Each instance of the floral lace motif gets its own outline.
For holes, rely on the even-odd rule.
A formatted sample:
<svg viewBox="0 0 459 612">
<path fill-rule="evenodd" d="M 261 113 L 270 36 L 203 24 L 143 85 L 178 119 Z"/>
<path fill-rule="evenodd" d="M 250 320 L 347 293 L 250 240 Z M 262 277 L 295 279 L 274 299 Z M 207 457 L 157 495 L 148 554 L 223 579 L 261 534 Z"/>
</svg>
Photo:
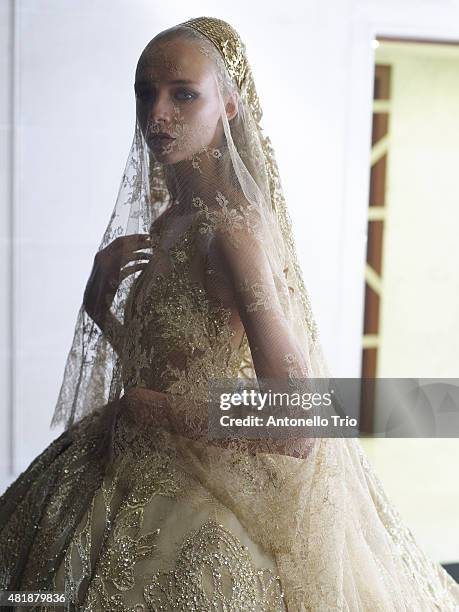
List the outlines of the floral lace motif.
<svg viewBox="0 0 459 612">
<path fill-rule="evenodd" d="M 247 548 L 231 532 L 212 520 L 208 520 L 186 538 L 181 547 L 175 569 L 167 572 L 157 572 L 150 578 L 151 582 L 143 591 L 150 610 L 168 610 L 181 611 L 198 610 L 202 612 L 221 609 L 230 612 L 264 612 L 285 610 L 279 579 L 269 568 L 256 569 Z"/>
<path fill-rule="evenodd" d="M 217 229 L 226 233 L 236 249 L 240 244 L 240 239 L 243 234 L 238 231 L 244 229 L 244 234 L 253 235 L 257 233 L 260 224 L 259 213 L 254 206 L 245 201 L 242 205 L 237 205 L 234 201 L 230 202 L 220 191 L 216 191 L 215 200 L 218 206 L 213 205 L 209 206 L 201 197 L 194 197 L 192 201 L 194 207 L 196 207 L 200 213 L 198 217 L 200 219 L 199 230 L 202 234 L 209 234 L 213 232 Z"/>
<path fill-rule="evenodd" d="M 177 547 L 172 569 L 151 571 L 146 561 L 154 567 L 163 562 L 159 546 L 171 547 L 171 530 L 166 531 L 159 526 L 152 529 L 151 524 L 163 525 L 155 503 L 158 498 L 181 499 L 196 487 L 175 465 L 165 431 L 157 430 L 154 435 L 144 436 L 143 432 L 129 431 L 129 423 L 121 419 L 117 426 L 117 437 L 123 446 L 118 448 L 113 478 L 107 475 L 89 504 L 86 515 L 75 532 L 66 551 L 62 566 L 54 580 L 53 590 L 65 590 L 69 603 L 83 612 L 110 611 L 178 611 L 199 610 L 203 612 L 221 609 L 230 612 L 282 612 L 286 610 L 279 578 L 271 567 L 257 567 L 247 547 L 228 529 L 211 517 L 203 521 L 197 529 L 190 529 Z M 224 508 L 214 499 L 208 506 L 213 515 L 215 508 Z M 202 509 L 202 491 L 198 495 Z"/>
<path fill-rule="evenodd" d="M 242 360 L 242 354 L 232 348 L 230 342 L 234 334 L 227 322 L 231 312 L 216 301 L 208 298 L 201 282 L 193 280 L 189 269 L 197 254 L 196 221 L 167 252 L 171 268 L 165 273 L 156 274 L 154 268 L 145 272 L 134 285 L 126 307 L 128 315 L 125 325 L 125 343 L 122 355 L 123 375 L 125 387 L 137 385 L 157 390 L 178 393 L 195 393 L 205 390 L 199 381 L 206 385 L 212 377 L 218 376 L 231 378 L 236 376 Z"/>
<path fill-rule="evenodd" d="M 159 569 L 164 562 L 160 548 L 172 538 L 170 532 L 166 534 L 153 506 L 159 498 L 180 499 L 183 494 L 188 501 L 198 485 L 176 466 L 168 433 L 162 429 L 147 431 L 138 428 L 127 418 L 120 416 L 115 424 L 113 444 L 114 466 L 112 479 L 106 477 L 91 502 L 85 516 L 67 548 L 56 586 L 65 589 L 71 602 L 86 612 L 101 610 L 177 610 L 278 611 L 285 610 L 279 579 L 272 568 L 257 566 L 249 551 L 232 532 L 214 519 L 216 506 L 225 517 L 229 511 L 218 503 L 209 492 L 199 489 L 195 494 L 198 505 L 204 503 L 208 518 L 184 536 L 171 569 Z M 199 279 L 192 279 L 192 266 L 198 256 L 201 216 L 189 227 L 171 247 L 163 248 L 160 237 L 170 236 L 164 227 L 153 241 L 158 254 L 156 261 L 164 264 L 163 253 L 168 266 L 147 268 L 134 284 L 127 301 L 123 337 L 116 340 L 124 343 L 121 358 L 124 386 L 138 385 L 168 392 L 184 399 L 184 416 L 192 430 L 194 419 L 207 416 L 198 412 L 206 406 L 209 379 L 220 377 L 235 377 L 241 364 L 242 353 L 231 344 L 234 333 L 228 322 L 230 311 L 208 296 Z"/>
</svg>

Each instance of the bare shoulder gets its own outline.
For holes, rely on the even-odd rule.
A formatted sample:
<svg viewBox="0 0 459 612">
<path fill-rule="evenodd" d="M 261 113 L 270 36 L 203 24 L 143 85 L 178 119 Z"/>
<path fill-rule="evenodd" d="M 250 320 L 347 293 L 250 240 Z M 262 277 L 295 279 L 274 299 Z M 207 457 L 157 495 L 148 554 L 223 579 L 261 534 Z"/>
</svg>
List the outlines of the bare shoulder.
<svg viewBox="0 0 459 612">
<path fill-rule="evenodd" d="M 217 190 L 212 198 L 193 198 L 199 220 L 199 229 L 204 234 L 208 234 L 214 244 L 230 244 L 235 247 L 249 243 L 260 231 L 261 217 L 258 207 L 250 202 L 240 190 L 226 188 L 224 192 Z"/>
</svg>

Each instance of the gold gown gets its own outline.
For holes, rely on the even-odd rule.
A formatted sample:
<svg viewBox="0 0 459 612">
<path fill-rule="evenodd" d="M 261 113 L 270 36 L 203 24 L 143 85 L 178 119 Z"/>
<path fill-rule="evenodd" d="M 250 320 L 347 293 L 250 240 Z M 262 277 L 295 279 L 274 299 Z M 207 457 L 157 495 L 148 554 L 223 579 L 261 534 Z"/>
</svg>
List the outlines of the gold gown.
<svg viewBox="0 0 459 612">
<path fill-rule="evenodd" d="M 250 475 L 234 466 L 234 483 L 214 477 L 214 486 L 207 487 L 205 474 L 195 477 L 174 442 L 178 435 L 158 425 L 145 426 L 115 400 L 80 420 L 50 444 L 0 498 L 0 546 L 1 588 L 14 590 L 66 592 L 69 610 L 94 611 L 221 611 L 366 612 L 455 611 L 459 602 L 459 587 L 440 565 L 426 558 L 388 500 L 356 439 L 321 439 L 315 455 L 303 460 L 292 457 L 276 458 L 271 465 L 279 474 L 288 469 L 293 484 L 296 466 L 301 484 L 263 498 L 263 487 L 256 481 L 255 498 L 250 498 Z M 134 284 L 127 303 L 125 325 L 111 330 L 112 343 L 122 351 L 124 384 L 172 391 L 192 400 L 213 376 L 235 377 L 247 337 L 235 343 L 230 309 L 207 297 L 203 285 L 203 275 L 217 273 L 210 265 L 200 266 L 198 214 L 170 249 L 165 244 Z M 304 540 L 309 556 L 294 553 L 295 545 Z M 236 504 L 232 506 L 224 492 L 232 487 Z M 218 456 L 224 449 L 207 447 L 206 452 Z M 152 233 L 158 247 L 160 235 Z M 213 466 L 218 475 L 218 458 Z"/>
<path fill-rule="evenodd" d="M 9 589 L 65 591 L 70 601 L 81 611 L 197 610 L 254 611 L 276 611 L 286 610 L 274 557 L 251 539 L 236 515 L 179 466 L 167 431 L 158 427 L 148 431 L 110 403 L 74 426 L 81 429 L 72 442 L 72 431 L 65 432 L 51 444 L 10 487 L 1 499 L 1 518 L 0 547 L 2 561 L 8 560 L 8 572 L 16 571 L 16 577 Z M 157 390 L 166 388 L 184 392 L 198 371 L 203 380 L 218 375 L 233 377 L 237 375 L 241 352 L 231 341 L 234 333 L 229 324 L 230 311 L 204 297 L 202 285 L 192 272 L 192 262 L 196 262 L 196 225 L 192 224 L 172 250 L 172 268 L 160 274 L 161 257 L 157 257 L 132 288 L 125 327 L 112 331 L 114 344 L 123 343 L 123 377 L 126 385 L 139 384 Z M 115 455 L 110 470 L 105 470 L 107 459 L 101 450 L 110 424 L 114 426 L 113 445 Z M 186 371 L 178 366 L 185 358 L 187 362 Z"/>
<path fill-rule="evenodd" d="M 100 334 L 86 317 L 79 317 L 55 416 L 73 423 L 37 457 L 0 498 L 0 589 L 15 591 L 66 591 L 69 610 L 239 612 L 266 611 L 317 612 L 459 612 L 459 587 L 443 568 L 425 555 L 387 498 L 356 438 L 315 438 L 305 454 L 265 452 L 247 454 L 243 444 L 226 448 L 154 421 L 145 421 L 118 398 L 106 403 L 106 385 L 113 351 L 120 359 L 111 383 L 117 390 L 144 387 L 175 399 L 186 429 L 200 432 L 209 382 L 219 378 L 236 379 L 244 363 L 251 363 L 258 377 L 328 378 L 296 253 L 272 146 L 260 129 L 261 109 L 241 40 L 228 24 L 211 18 L 199 18 L 187 24 L 201 33 L 200 50 L 216 64 L 216 83 L 221 90 L 220 113 L 225 135 L 220 148 L 195 153 L 187 163 L 163 165 L 150 152 L 138 124 L 117 201 L 100 248 L 106 248 L 115 238 L 151 228 L 153 257 L 126 292 L 119 290 L 112 305 L 118 315 L 108 319 Z M 177 148 L 186 147 L 202 132 L 179 114 L 174 118 Z M 236 85 L 240 94 L 237 121 L 228 122 L 222 96 Z M 176 78 L 187 71 L 163 52 L 156 60 Z M 182 194 L 175 225 L 149 225 L 173 212 L 176 193 Z M 219 261 L 211 247 L 215 243 L 224 244 L 226 261 Z"/>
</svg>

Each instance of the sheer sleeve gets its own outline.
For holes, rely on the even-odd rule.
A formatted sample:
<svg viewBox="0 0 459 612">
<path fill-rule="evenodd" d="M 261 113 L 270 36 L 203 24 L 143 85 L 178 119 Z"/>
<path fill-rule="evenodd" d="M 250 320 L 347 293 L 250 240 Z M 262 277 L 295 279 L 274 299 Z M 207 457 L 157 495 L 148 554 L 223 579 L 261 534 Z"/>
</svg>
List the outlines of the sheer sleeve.
<svg viewBox="0 0 459 612">
<path fill-rule="evenodd" d="M 111 310 L 108 310 L 105 317 L 102 329 L 101 330 L 105 335 L 108 341 L 118 356 L 122 354 L 123 344 L 125 332 L 123 324 L 118 320 Z"/>
<path fill-rule="evenodd" d="M 230 292 L 247 337 L 257 378 L 281 379 L 306 376 L 308 372 L 307 363 L 303 353 L 304 347 L 300 347 L 286 315 L 288 288 L 285 279 L 275 275 L 271 267 L 265 246 L 260 238 L 240 228 L 236 231 L 226 228 L 215 231 L 209 249 L 209 265 L 223 278 Z"/>
<path fill-rule="evenodd" d="M 206 209 L 206 219 L 212 223 L 209 232 L 207 266 L 208 290 L 223 297 L 223 301 L 238 315 L 247 337 L 258 387 L 263 390 L 302 392 L 311 376 L 307 352 L 308 346 L 303 346 L 295 334 L 291 308 L 292 302 L 284 266 L 281 261 L 272 259 L 269 254 L 269 245 L 273 243 L 268 223 L 260 220 L 260 215 L 251 209 L 248 202 L 237 199 L 237 206 L 232 207 L 228 199 L 220 197 L 217 201 L 223 202 L 222 210 L 214 212 Z M 260 439 L 251 441 L 251 450 L 255 452 L 270 452 L 302 457 L 307 456 L 315 440 L 310 437 L 302 437 L 299 432 L 282 439 Z M 277 252 L 283 252 L 280 246 Z"/>
</svg>

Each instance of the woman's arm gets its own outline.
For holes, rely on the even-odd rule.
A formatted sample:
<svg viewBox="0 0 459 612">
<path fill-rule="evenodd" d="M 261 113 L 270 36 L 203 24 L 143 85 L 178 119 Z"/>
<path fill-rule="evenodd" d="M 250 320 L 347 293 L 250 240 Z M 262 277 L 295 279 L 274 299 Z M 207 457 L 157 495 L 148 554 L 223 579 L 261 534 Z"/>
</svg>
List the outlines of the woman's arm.
<svg viewBox="0 0 459 612">
<path fill-rule="evenodd" d="M 110 309 L 108 309 L 102 321 L 93 319 L 107 339 L 117 354 L 120 356 L 123 349 L 124 329 L 123 325 L 115 316 Z"/>
<path fill-rule="evenodd" d="M 130 387 L 120 400 L 123 409 L 137 426 L 146 427 L 152 426 L 165 428 L 186 438 L 202 441 L 207 438 L 207 419 L 202 416 L 200 426 L 196 428 L 196 420 L 193 421 L 193 426 L 191 430 L 183 416 L 183 411 L 176 408 L 187 398 L 179 398 L 177 403 L 170 394 L 141 387 Z M 310 448 L 314 443 L 314 438 L 295 438 L 293 445 L 291 440 L 270 438 L 266 439 L 239 439 L 236 443 L 237 447 L 244 450 L 249 454 L 268 453 L 292 456 L 298 458 L 306 458 Z M 212 438 L 207 440 L 209 445 L 225 448 L 232 447 L 236 442 L 231 438 L 216 439 Z"/>
<path fill-rule="evenodd" d="M 293 377 L 304 378 L 311 376 L 305 352 L 306 347 L 300 345 L 292 330 L 279 298 L 281 285 L 287 295 L 288 291 L 285 277 L 278 278 L 276 284 L 266 251 L 266 246 L 256 237 L 241 230 L 237 231 L 237 242 L 234 238 L 233 232 L 225 230 L 216 232 L 210 248 L 210 262 L 227 278 L 227 283 L 231 288 L 232 294 L 249 343 L 255 371 L 258 379 L 270 379 L 282 381 Z"/>
</svg>

